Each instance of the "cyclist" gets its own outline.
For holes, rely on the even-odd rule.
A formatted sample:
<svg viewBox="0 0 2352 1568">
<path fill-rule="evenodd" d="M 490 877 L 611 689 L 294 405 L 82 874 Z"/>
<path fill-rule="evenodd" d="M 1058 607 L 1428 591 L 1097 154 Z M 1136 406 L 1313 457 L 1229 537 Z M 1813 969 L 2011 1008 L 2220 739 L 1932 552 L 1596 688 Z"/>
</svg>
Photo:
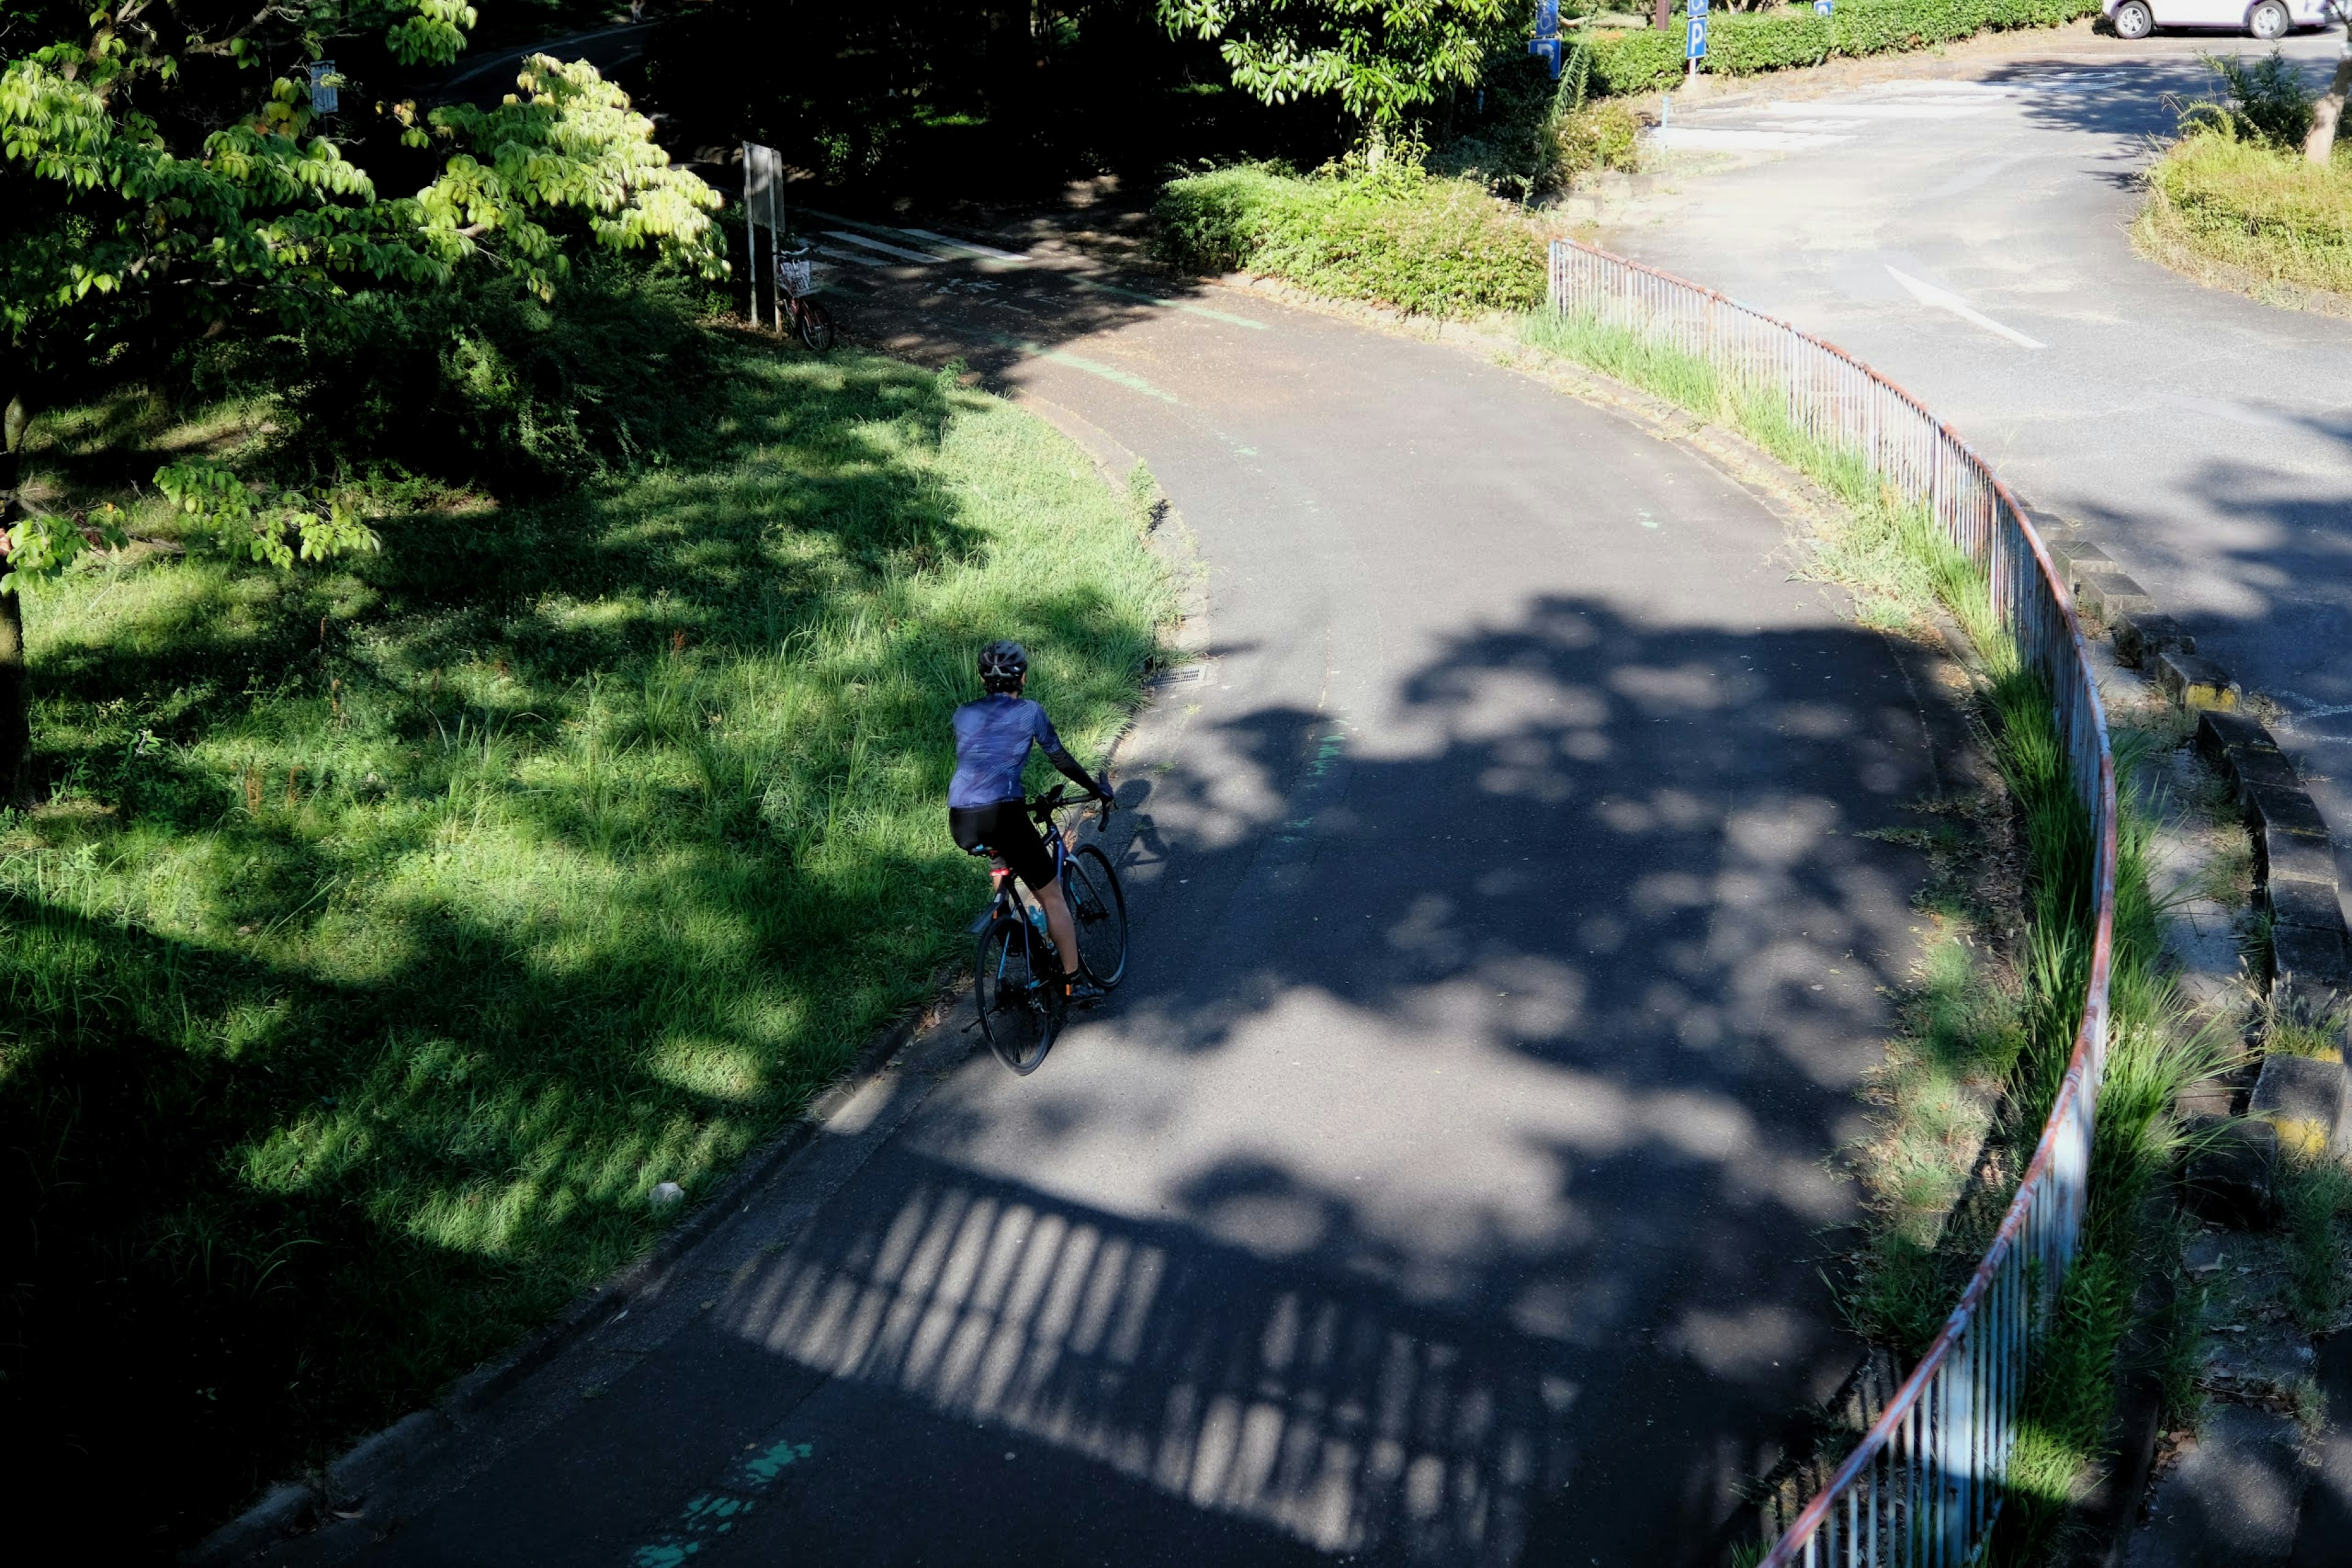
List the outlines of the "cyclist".
<svg viewBox="0 0 2352 1568">
<path fill-rule="evenodd" d="M 1044 912 L 1063 973 L 1060 979 L 1070 1000 L 1098 999 L 1100 989 L 1077 979 L 1077 944 L 1073 919 L 1051 853 L 1025 809 L 1021 775 L 1032 743 L 1038 745 L 1055 768 L 1108 808 L 1114 797 L 1067 752 L 1040 704 L 1021 696 L 1029 667 L 1025 651 L 1018 642 L 1000 639 L 981 651 L 977 666 L 986 697 L 960 706 L 952 718 L 958 761 L 949 791 L 950 826 L 956 843 L 968 852 L 992 852 L 1032 890 Z"/>
</svg>

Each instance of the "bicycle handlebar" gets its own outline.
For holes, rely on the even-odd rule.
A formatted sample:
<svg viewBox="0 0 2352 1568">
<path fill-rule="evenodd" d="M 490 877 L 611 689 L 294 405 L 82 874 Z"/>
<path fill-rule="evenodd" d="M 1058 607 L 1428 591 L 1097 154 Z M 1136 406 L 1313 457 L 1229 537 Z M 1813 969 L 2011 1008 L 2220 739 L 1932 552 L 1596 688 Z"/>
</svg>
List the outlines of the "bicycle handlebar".
<svg viewBox="0 0 2352 1568">
<path fill-rule="evenodd" d="M 1079 804 L 1067 798 L 1068 785 L 1058 783 L 1050 792 L 1028 802 L 1028 808 L 1032 816 L 1041 823 L 1048 823 L 1055 813 L 1068 806 Z M 1107 795 L 1101 800 L 1098 827 L 1107 828 L 1109 816 L 1115 805 L 1115 800 Z"/>
</svg>

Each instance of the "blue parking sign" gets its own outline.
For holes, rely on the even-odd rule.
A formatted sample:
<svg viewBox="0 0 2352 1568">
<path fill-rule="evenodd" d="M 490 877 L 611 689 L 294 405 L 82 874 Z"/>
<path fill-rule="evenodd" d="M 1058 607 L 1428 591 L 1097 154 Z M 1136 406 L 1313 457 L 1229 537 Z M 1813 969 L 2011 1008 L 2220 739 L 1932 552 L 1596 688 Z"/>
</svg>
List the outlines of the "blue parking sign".
<svg viewBox="0 0 2352 1568">
<path fill-rule="evenodd" d="M 1706 57 L 1707 23 L 1705 13 L 1691 15 L 1688 25 L 1686 58 L 1694 61 Z"/>
</svg>

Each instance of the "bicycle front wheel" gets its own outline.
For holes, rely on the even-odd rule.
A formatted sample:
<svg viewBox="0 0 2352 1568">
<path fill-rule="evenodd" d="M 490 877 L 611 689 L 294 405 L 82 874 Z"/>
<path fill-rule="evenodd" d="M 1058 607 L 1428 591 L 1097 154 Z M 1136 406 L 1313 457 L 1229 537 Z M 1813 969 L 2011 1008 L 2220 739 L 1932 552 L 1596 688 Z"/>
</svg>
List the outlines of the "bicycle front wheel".
<svg viewBox="0 0 2352 1568">
<path fill-rule="evenodd" d="M 1096 845 L 1088 844 L 1078 849 L 1069 861 L 1065 875 L 1076 923 L 1081 965 L 1089 978 L 1104 990 L 1114 988 L 1123 980 L 1128 962 L 1128 928 L 1123 889 L 1108 859 Z"/>
<path fill-rule="evenodd" d="M 814 300 L 801 300 L 795 301 L 800 336 L 808 348 L 818 353 L 824 353 L 834 345 L 835 338 L 835 326 L 829 314 L 823 306 Z"/>
<path fill-rule="evenodd" d="M 1031 935 L 1024 921 L 1012 916 L 994 920 L 981 934 L 976 952 L 974 1005 L 983 1035 L 998 1058 L 1016 1074 L 1026 1075 L 1041 1064 L 1050 1048 L 1061 1009 L 1060 986 L 1048 984 L 1034 973 L 1031 960 Z"/>
</svg>

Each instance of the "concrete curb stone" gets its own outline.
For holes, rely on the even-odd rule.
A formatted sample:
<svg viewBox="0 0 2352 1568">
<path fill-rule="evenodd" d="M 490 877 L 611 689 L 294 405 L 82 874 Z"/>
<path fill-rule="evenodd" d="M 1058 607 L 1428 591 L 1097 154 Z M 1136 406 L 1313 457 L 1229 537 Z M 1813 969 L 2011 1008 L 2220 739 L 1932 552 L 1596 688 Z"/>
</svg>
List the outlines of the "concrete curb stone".
<svg viewBox="0 0 2352 1568">
<path fill-rule="evenodd" d="M 2242 800 L 2245 791 L 2263 789 L 2301 792 L 2302 787 L 2299 776 L 2292 763 L 2280 752 L 2253 747 L 2233 747 L 2229 750 L 2226 761 L 2234 784 Z"/>
<path fill-rule="evenodd" d="M 2333 888 L 2336 884 L 2335 860 L 2327 840 L 2267 824 L 2252 831 L 2258 879 L 2265 880 L 2299 880 Z"/>
<path fill-rule="evenodd" d="M 2229 711 L 2207 710 L 2200 715 L 2195 739 L 2198 749 L 2209 761 L 2228 772 L 2231 766 L 2229 755 L 2231 751 L 2263 751 L 2277 753 L 2276 742 L 2262 721 L 2248 714 Z"/>
<path fill-rule="evenodd" d="M 2335 1061 L 2273 1052 L 2265 1058 L 2249 1103 L 2249 1115 L 2271 1124 L 2283 1149 L 2308 1156 L 2323 1156 L 2337 1145 L 2342 1136 L 2349 1088 L 2345 1065 L 2339 1056 Z"/>
<path fill-rule="evenodd" d="M 2196 650 L 2195 639 L 2173 617 L 2152 609 L 2118 613 L 2109 620 L 2109 630 L 2118 657 L 2128 668 L 2143 668 L 2147 660 L 2163 652 L 2175 651 L 2193 654 Z"/>
<path fill-rule="evenodd" d="M 2290 926 L 2326 931 L 2337 929 L 2342 922 L 2335 884 L 2282 879 L 2266 881 L 2260 893 L 2270 913 L 2273 926 Z"/>
<path fill-rule="evenodd" d="M 2190 709 L 2235 710 L 2242 706 L 2242 693 L 2234 681 L 2220 665 L 2200 656 L 2175 650 L 2159 653 L 2149 665 L 2158 684 L 2176 705 Z"/>
<path fill-rule="evenodd" d="M 2117 619 L 2137 613 L 2153 613 L 2154 598 L 2136 580 L 2119 571 L 2081 574 L 2076 588 L 2077 605 L 2111 629 Z"/>
<path fill-rule="evenodd" d="M 2330 837 L 2325 819 L 2299 784 L 2278 784 L 2249 782 L 2239 791 L 2247 825 L 2254 830 L 2294 835 L 2325 841 Z M 2263 753 L 2248 753 L 2249 760 Z M 2294 777 L 2290 766 L 2285 776 Z"/>
<path fill-rule="evenodd" d="M 2334 930 L 2314 930 L 2306 927 L 2279 926 L 2272 931 L 2273 993 L 2274 999 L 2298 1007 L 2313 1017 L 2332 1015 L 2352 999 L 2352 946 L 2340 924 Z"/>
</svg>

